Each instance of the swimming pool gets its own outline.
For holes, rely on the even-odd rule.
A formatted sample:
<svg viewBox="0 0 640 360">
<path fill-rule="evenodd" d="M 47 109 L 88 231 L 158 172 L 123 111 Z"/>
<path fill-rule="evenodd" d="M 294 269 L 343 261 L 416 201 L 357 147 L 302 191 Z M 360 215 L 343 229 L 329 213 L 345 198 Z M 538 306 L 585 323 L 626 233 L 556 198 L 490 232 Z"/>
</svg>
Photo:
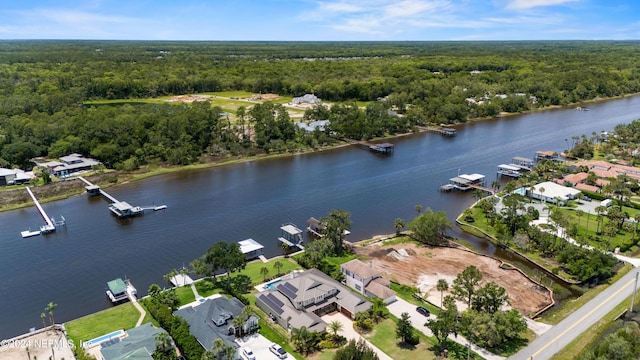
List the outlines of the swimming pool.
<svg viewBox="0 0 640 360">
<path fill-rule="evenodd" d="M 84 342 L 84 347 L 89 348 L 109 340 L 113 338 L 119 338 L 125 335 L 125 334 L 124 330 L 119 330 L 93 339 L 88 341 Z"/>
<path fill-rule="evenodd" d="M 266 284 L 265 286 L 265 290 L 267 289 L 274 290 L 276 289 L 276 285 L 283 280 L 279 279 L 276 279 L 278 280 L 275 280 Z"/>
</svg>

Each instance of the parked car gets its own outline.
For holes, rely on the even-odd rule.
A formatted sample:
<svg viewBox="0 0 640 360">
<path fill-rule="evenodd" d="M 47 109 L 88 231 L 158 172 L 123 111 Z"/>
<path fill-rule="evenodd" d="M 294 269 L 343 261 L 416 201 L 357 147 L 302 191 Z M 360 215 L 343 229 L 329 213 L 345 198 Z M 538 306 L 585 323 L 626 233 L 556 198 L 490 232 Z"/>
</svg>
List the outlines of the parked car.
<svg viewBox="0 0 640 360">
<path fill-rule="evenodd" d="M 420 306 L 416 308 L 416 311 L 421 314 L 427 317 L 431 316 L 429 310 L 424 307 Z"/>
<path fill-rule="evenodd" d="M 256 360 L 256 357 L 252 350 L 248 347 L 246 347 L 242 349 L 242 353 L 244 357 L 248 360 Z"/>
<path fill-rule="evenodd" d="M 286 352 L 282 347 L 275 343 L 272 343 L 270 347 L 269 348 L 270 351 L 276 355 L 279 359 L 283 359 L 287 358 L 287 354 Z"/>
</svg>

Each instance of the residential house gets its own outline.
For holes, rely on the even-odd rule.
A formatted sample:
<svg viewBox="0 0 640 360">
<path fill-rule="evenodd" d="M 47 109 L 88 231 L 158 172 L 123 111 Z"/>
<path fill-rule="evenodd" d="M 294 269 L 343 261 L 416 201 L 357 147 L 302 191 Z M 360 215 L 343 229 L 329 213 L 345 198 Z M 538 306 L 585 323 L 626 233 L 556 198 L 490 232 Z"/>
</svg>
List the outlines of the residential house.
<svg viewBox="0 0 640 360">
<path fill-rule="evenodd" d="M 569 184 L 574 187 L 578 184 L 583 183 L 585 182 L 588 176 L 588 174 L 584 172 L 579 172 L 581 173 L 571 174 L 567 174 L 557 181 L 558 184 L 563 185 Z"/>
<path fill-rule="evenodd" d="M 14 169 L 0 168 L 0 186 L 11 185 L 18 183 L 23 183 L 32 179 L 34 176 L 33 172 L 26 172 L 20 169 Z"/>
<path fill-rule="evenodd" d="M 60 157 L 59 161 L 52 161 L 39 164 L 46 171 L 52 175 L 60 178 L 67 177 L 75 173 L 82 171 L 90 170 L 95 166 L 101 164 L 99 161 L 89 158 L 84 158 L 81 154 L 74 153 L 66 156 Z"/>
<path fill-rule="evenodd" d="M 312 104 L 312 105 L 321 103 L 321 100 L 316 96 L 312 94 L 306 94 L 300 97 L 294 97 L 292 100 L 291 104 L 295 105 L 306 104 Z"/>
<path fill-rule="evenodd" d="M 120 339 L 116 338 L 111 341 L 101 343 L 100 354 L 103 360 L 153 360 L 152 355 L 156 348 L 156 336 L 161 333 L 165 333 L 165 329 L 157 328 L 150 323 L 147 323 L 126 331 L 126 336 Z"/>
<path fill-rule="evenodd" d="M 235 298 L 218 297 L 218 298 L 209 299 L 196 305 L 184 307 L 174 312 L 174 315 L 185 319 L 189 325 L 189 331 L 195 337 L 204 349 L 210 349 L 214 340 L 221 339 L 228 345 L 238 348 L 238 344 L 234 341 L 237 330 L 233 323 L 233 318 L 241 316 L 244 304 Z M 252 315 L 242 326 L 242 333 L 249 333 L 258 329 L 258 316 Z"/>
<path fill-rule="evenodd" d="M 346 285 L 367 296 L 372 297 L 374 296 L 380 298 L 388 304 L 396 300 L 396 295 L 394 291 L 389 288 L 390 284 L 389 280 L 383 278 L 381 274 L 373 268 L 370 264 L 368 265 L 357 259 L 355 259 L 341 265 L 340 269 L 345 278 Z"/>
<path fill-rule="evenodd" d="M 296 121 L 295 126 L 306 131 L 307 132 L 314 132 L 317 128 L 320 132 L 324 132 L 326 128 L 330 123 L 330 120 L 315 120 L 317 121 L 305 122 L 297 122 Z"/>
<path fill-rule="evenodd" d="M 560 185 L 551 181 L 545 182 L 536 185 L 531 189 L 527 189 L 528 196 L 532 198 L 551 203 L 559 203 L 559 205 L 564 206 L 569 199 L 574 199 L 577 194 L 581 192 L 580 190 Z"/>
<path fill-rule="evenodd" d="M 575 166 L 581 167 L 582 166 L 587 167 L 589 171 L 594 173 L 597 177 L 602 178 L 616 178 L 620 175 L 624 175 L 630 178 L 640 180 L 640 168 L 633 166 L 618 164 L 613 164 L 606 161 L 598 160 L 592 160 L 588 161 L 582 161 L 575 164 Z"/>
<path fill-rule="evenodd" d="M 256 305 L 284 328 L 288 330 L 305 327 L 310 331 L 325 332 L 327 325 L 321 318 L 323 315 L 338 311 L 353 320 L 356 313 L 362 311 L 370 311 L 372 304 L 364 298 L 317 269 L 310 269 L 302 272 L 293 272 L 288 277 L 284 277 L 277 285 L 274 290 L 267 290 L 259 294 L 256 299 Z"/>
</svg>

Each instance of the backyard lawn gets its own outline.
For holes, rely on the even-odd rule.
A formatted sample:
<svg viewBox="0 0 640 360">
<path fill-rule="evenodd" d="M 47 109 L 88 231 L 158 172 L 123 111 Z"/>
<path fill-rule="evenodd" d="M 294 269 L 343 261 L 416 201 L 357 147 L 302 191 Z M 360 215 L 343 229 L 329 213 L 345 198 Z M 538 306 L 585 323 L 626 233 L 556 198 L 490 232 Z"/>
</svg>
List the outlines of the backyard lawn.
<svg viewBox="0 0 640 360">
<path fill-rule="evenodd" d="M 386 319 L 376 325 L 371 333 L 365 336 L 371 343 L 395 360 L 401 360 L 405 359 L 410 360 L 420 358 L 420 360 L 425 360 L 436 359 L 436 355 L 429 349 L 434 345 L 421 333 L 420 344 L 414 347 L 399 343 L 399 339 L 396 338 L 396 323 L 391 319 Z"/>
<path fill-rule="evenodd" d="M 81 341 L 85 341 L 122 329 L 126 330 L 135 327 L 140 314 L 133 304 L 129 303 L 125 303 L 72 321 L 66 322 L 65 325 L 69 338 L 73 340 L 77 347 Z"/>
<path fill-rule="evenodd" d="M 176 295 L 178 299 L 178 306 L 180 306 L 188 304 L 195 301 L 195 296 L 190 286 L 185 286 L 177 288 L 176 289 Z"/>
</svg>

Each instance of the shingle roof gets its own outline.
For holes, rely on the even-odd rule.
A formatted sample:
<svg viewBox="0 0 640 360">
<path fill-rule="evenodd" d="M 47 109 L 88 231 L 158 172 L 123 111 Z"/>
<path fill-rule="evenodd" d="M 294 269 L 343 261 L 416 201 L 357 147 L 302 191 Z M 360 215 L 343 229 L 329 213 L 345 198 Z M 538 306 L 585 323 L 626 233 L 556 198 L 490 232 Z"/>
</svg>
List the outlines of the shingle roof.
<svg viewBox="0 0 640 360">
<path fill-rule="evenodd" d="M 395 291 L 391 290 L 389 287 L 384 285 L 384 279 L 379 278 L 370 282 L 365 288 L 366 291 L 384 300 L 396 295 Z"/>
<path fill-rule="evenodd" d="M 379 275 L 379 272 L 374 269 L 358 259 L 354 259 L 350 261 L 341 265 L 341 267 L 355 274 L 363 279 L 368 279 L 375 276 Z"/>
<path fill-rule="evenodd" d="M 119 341 L 102 347 L 100 351 L 105 360 L 153 360 L 151 354 L 155 351 L 156 343 L 156 335 L 166 332 L 163 329 L 154 327 L 151 323 L 147 323 L 127 331 L 127 336 L 123 338 Z"/>
</svg>

